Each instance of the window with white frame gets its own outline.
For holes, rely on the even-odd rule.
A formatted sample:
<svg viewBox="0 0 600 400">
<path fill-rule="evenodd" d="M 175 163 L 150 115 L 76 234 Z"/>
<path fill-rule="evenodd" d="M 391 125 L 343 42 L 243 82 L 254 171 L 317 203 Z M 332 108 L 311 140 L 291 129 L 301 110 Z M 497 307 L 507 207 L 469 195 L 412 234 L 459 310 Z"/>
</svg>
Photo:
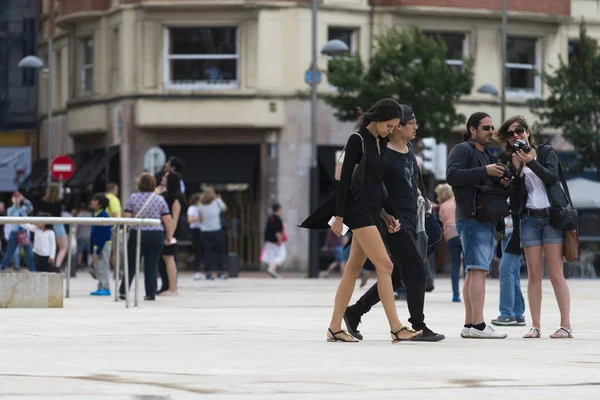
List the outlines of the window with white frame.
<svg viewBox="0 0 600 400">
<path fill-rule="evenodd" d="M 424 34 L 433 39 L 443 42 L 447 48 L 447 55 L 446 64 L 453 66 L 458 69 L 462 69 L 464 65 L 464 58 L 468 57 L 468 45 L 467 36 L 465 33 L 455 32 L 441 32 L 425 31 Z"/>
<path fill-rule="evenodd" d="M 170 27 L 165 30 L 164 82 L 166 87 L 186 89 L 207 88 L 239 88 L 239 58 L 238 29 L 234 27 Z"/>
<path fill-rule="evenodd" d="M 541 69 L 541 53 L 539 40 L 535 38 L 526 38 L 509 37 L 507 40 L 506 79 L 506 86 L 507 94 L 522 97 L 537 97 L 541 95 L 541 78 L 538 73 Z"/>
<path fill-rule="evenodd" d="M 87 37 L 80 40 L 81 52 L 81 64 L 80 77 L 81 81 L 80 90 L 82 92 L 88 93 L 92 92 L 93 88 L 93 37 Z"/>
<path fill-rule="evenodd" d="M 345 43 L 348 47 L 351 54 L 356 52 L 358 49 L 358 36 L 359 30 L 358 28 L 336 27 L 328 27 L 328 41 L 337 39 Z M 332 65 L 330 62 L 328 65 L 328 73 L 331 73 L 332 69 Z M 333 56 L 329 56 L 327 60 L 332 60 Z M 330 85 L 331 89 L 334 86 Z"/>
</svg>

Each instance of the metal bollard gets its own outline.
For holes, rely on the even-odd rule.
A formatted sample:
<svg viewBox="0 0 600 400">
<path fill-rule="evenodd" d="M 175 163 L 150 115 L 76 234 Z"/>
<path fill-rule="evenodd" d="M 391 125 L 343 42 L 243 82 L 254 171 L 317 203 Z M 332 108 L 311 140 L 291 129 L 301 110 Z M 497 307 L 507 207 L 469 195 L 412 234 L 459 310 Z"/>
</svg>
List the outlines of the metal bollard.
<svg viewBox="0 0 600 400">
<path fill-rule="evenodd" d="M 140 260 L 141 254 L 140 255 L 141 249 L 141 225 L 142 224 L 138 225 L 136 243 L 136 250 L 135 273 L 135 282 L 134 303 L 135 308 L 138 306 L 139 288 Z"/>
<path fill-rule="evenodd" d="M 67 263 L 66 280 L 66 293 L 65 297 L 70 299 L 70 280 L 72 264 L 72 248 L 71 244 L 73 238 L 74 230 L 72 225 L 69 226 L 68 243 Z"/>
<path fill-rule="evenodd" d="M 120 262 L 121 256 L 120 251 L 121 239 L 120 234 L 121 226 L 116 224 L 116 233 L 115 237 L 116 243 L 115 249 L 116 253 L 115 260 L 115 279 L 114 277 L 115 282 L 114 286 L 115 294 L 115 302 L 118 302 L 119 298 L 119 282 Z"/>
<path fill-rule="evenodd" d="M 128 257 L 128 253 L 126 239 L 126 233 L 127 229 L 124 229 L 122 233 L 124 249 L 124 256 L 123 254 L 124 262 L 124 277 L 125 285 L 124 283 L 125 289 L 125 302 L 126 308 L 129 308 L 129 272 Z"/>
</svg>

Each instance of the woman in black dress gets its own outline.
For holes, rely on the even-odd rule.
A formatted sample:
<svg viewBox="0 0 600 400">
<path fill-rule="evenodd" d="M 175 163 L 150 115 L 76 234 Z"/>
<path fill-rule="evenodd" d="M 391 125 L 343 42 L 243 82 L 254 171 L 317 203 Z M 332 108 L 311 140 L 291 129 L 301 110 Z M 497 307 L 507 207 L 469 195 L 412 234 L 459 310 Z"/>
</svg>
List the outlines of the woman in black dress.
<svg viewBox="0 0 600 400">
<path fill-rule="evenodd" d="M 156 191 L 164 197 L 168 205 L 171 216 L 172 224 L 172 232 L 176 232 L 180 214 L 184 204 L 183 196 L 181 193 L 181 177 L 177 172 L 169 171 L 163 177 L 161 181 L 161 185 L 157 187 Z M 162 253 L 162 257 L 166 267 L 165 271 L 161 271 L 162 288 L 166 289 L 158 292 L 158 295 L 165 296 L 172 296 L 177 295 L 177 266 L 175 260 L 177 253 L 177 246 L 175 240 L 171 239 L 170 243 L 165 243 Z"/>
<path fill-rule="evenodd" d="M 330 228 L 337 236 L 341 235 L 344 223 L 352 231 L 353 239 L 350 256 L 336 294 L 334 310 L 327 335 L 327 341 L 357 342 L 358 341 L 341 328 L 342 320 L 353 292 L 356 280 L 367 258 L 371 260 L 377 271 L 379 295 L 389 322 L 393 343 L 412 339 L 421 335 L 421 331 L 416 332 L 411 328 L 404 326 L 397 315 L 391 277 L 393 264 L 389 257 L 377 226 L 381 219 L 380 214 L 383 206 L 389 214 L 395 215 L 394 209 L 389 202 L 384 202 L 386 195 L 383 180 L 387 166 L 386 145 L 384 138 L 390 134 L 400 122 L 403 110 L 394 99 L 383 99 L 374 104 L 367 112 L 362 114 L 357 124 L 359 132 L 350 136 L 347 143 L 335 203 L 335 218 Z M 399 230 L 400 226 L 398 219 L 391 219 L 388 228 L 391 233 Z"/>
</svg>

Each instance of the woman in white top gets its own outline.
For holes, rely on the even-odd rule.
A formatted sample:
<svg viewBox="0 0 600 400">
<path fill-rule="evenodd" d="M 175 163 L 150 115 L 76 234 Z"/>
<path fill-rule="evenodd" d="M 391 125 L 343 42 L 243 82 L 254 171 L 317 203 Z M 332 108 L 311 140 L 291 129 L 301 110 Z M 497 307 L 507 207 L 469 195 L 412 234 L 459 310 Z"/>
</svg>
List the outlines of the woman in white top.
<svg viewBox="0 0 600 400">
<path fill-rule="evenodd" d="M 200 227 L 202 232 L 203 252 L 203 262 L 205 267 L 206 277 L 207 280 L 215 280 L 211 273 L 213 251 L 215 247 L 219 256 L 217 279 L 226 279 L 223 268 L 225 259 L 227 254 L 225 239 L 225 234 L 222 228 L 221 221 L 221 214 L 227 210 L 225 203 L 216 195 L 214 188 L 210 187 L 206 187 L 202 194 L 198 208 Z"/>
<path fill-rule="evenodd" d="M 507 151 L 512 153 L 512 163 L 515 170 L 520 171 L 513 182 L 514 194 L 511 198 L 520 201 L 519 205 L 514 204 L 519 209 L 521 244 L 525 251 L 528 271 L 528 297 L 533 327 L 523 336 L 527 338 L 540 338 L 541 323 L 542 286 L 544 253 L 548 275 L 552 284 L 560 312 L 560 327 L 549 337 L 554 338 L 572 338 L 570 318 L 570 294 L 563 272 L 563 244 L 564 232 L 552 227 L 550 221 L 550 210 L 554 207 L 567 207 L 568 201 L 561 185 L 558 171 L 559 163 L 557 152 L 548 144 L 534 146 L 534 141 L 526 121 L 522 116 L 516 116 L 507 120 L 498 131 L 498 138 L 506 143 Z M 529 147 L 531 151 L 524 151 L 523 147 Z"/>
<path fill-rule="evenodd" d="M 194 267 L 195 271 L 194 280 L 200 280 L 204 278 L 200 271 L 202 260 L 202 235 L 199 209 L 201 194 L 199 193 L 194 193 L 190 198 L 187 214 L 188 221 L 191 232 L 192 242 L 192 252 L 194 256 Z"/>
<path fill-rule="evenodd" d="M 37 272 L 58 272 L 54 266 L 54 260 L 56 256 L 56 239 L 52 224 L 40 224 L 36 225 L 30 224 L 22 224 L 21 226 L 25 229 L 34 233 L 34 241 L 33 245 L 34 261 Z M 49 217 L 52 215 L 45 213 L 39 213 L 38 217 Z"/>
</svg>

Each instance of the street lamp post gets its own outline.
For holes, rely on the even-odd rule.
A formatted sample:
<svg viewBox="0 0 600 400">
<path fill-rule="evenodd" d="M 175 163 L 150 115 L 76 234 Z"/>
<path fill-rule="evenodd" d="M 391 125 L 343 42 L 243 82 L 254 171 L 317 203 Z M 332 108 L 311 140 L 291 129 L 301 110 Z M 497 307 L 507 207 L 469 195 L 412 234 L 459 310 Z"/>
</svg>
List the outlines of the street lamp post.
<svg viewBox="0 0 600 400">
<path fill-rule="evenodd" d="M 50 167 L 51 165 L 51 152 L 52 130 L 52 122 L 53 94 L 53 80 L 51 68 L 53 51 L 52 48 L 52 39 L 48 39 L 48 64 L 46 67 L 43 62 L 38 56 L 27 56 L 20 60 L 18 64 L 18 68 L 26 68 L 43 69 L 47 74 L 47 185 L 49 186 L 52 180 Z"/>
<path fill-rule="evenodd" d="M 317 22 L 318 6 L 319 0 L 312 0 L 312 52 L 310 73 L 311 95 L 311 117 L 310 122 L 311 144 L 310 177 L 310 207 L 311 211 L 317 208 L 319 204 L 319 182 L 317 134 L 318 91 L 317 93 L 318 80 L 317 39 L 318 26 Z M 309 263 L 308 274 L 309 278 L 317 278 L 319 271 L 319 251 L 318 232 L 314 230 L 309 230 Z M 350 50 L 346 44 L 340 40 L 332 40 L 327 42 L 321 50 L 321 54 L 332 56 L 346 53 Z"/>
</svg>

